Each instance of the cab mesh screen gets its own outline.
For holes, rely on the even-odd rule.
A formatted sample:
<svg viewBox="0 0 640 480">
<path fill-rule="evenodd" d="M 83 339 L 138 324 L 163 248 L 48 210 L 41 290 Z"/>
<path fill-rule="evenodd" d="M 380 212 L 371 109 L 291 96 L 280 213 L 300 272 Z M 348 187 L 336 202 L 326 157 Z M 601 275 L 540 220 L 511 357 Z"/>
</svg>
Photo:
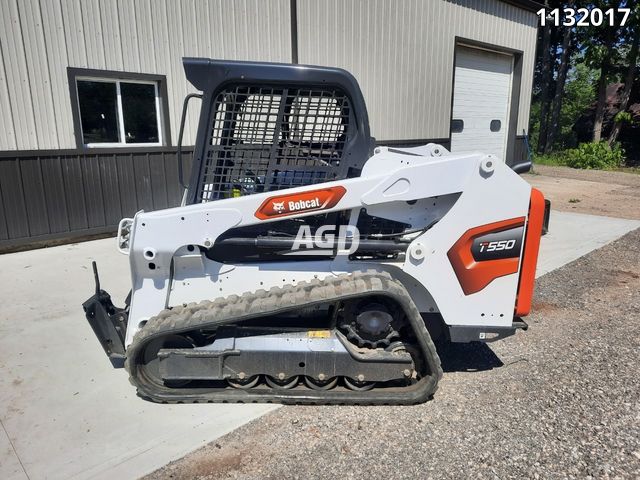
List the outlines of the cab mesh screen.
<svg viewBox="0 0 640 480">
<path fill-rule="evenodd" d="M 214 110 L 210 139 L 203 162 L 198 187 L 197 202 L 202 202 L 331 181 L 339 177 L 339 168 L 345 144 L 348 139 L 353 116 L 348 98 L 341 90 L 334 88 L 284 87 L 274 87 L 235 85 L 222 90 L 214 99 Z"/>
</svg>

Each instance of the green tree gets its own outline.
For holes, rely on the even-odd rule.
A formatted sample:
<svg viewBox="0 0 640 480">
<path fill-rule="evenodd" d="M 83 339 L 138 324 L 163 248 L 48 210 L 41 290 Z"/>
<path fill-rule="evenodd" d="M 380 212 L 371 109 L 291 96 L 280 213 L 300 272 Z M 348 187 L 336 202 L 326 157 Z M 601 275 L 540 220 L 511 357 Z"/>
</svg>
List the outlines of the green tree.
<svg viewBox="0 0 640 480">
<path fill-rule="evenodd" d="M 547 137 L 544 146 L 544 153 L 548 153 L 551 149 L 555 141 L 559 125 L 560 114 L 563 102 L 565 85 L 567 76 L 570 66 L 570 55 L 572 40 L 572 28 L 563 26 L 562 43 L 562 53 L 560 57 L 560 63 L 558 67 L 556 82 L 556 88 L 551 111 L 551 117 L 549 121 L 549 126 L 547 130 Z M 567 4 L 567 8 L 573 8 L 574 4 L 573 0 L 570 0 Z"/>
<path fill-rule="evenodd" d="M 621 96 L 619 110 L 615 117 L 615 121 L 608 140 L 611 147 L 615 143 L 621 130 L 624 119 L 629 119 L 631 115 L 622 115 L 625 113 L 629 103 L 637 69 L 637 65 L 640 42 L 640 20 L 638 16 L 640 15 L 640 5 L 636 5 L 633 10 L 630 16 L 630 21 L 626 33 L 626 41 L 631 44 L 627 57 L 627 69 L 624 81 L 624 89 Z"/>
<path fill-rule="evenodd" d="M 544 28 L 542 26 L 542 33 L 538 43 L 540 55 L 538 62 L 540 64 L 539 83 L 539 98 L 536 118 L 538 118 L 537 141 L 537 151 L 542 154 L 546 149 L 546 143 L 548 119 L 551 101 L 550 94 L 550 85 L 553 75 L 551 47 L 551 37 L 552 29 L 551 18 L 547 17 Z M 545 1 L 545 7 L 549 9 L 549 1 Z"/>
<path fill-rule="evenodd" d="M 602 137 L 606 100 L 606 87 L 616 76 L 616 66 L 621 62 L 621 39 L 624 28 L 620 26 L 619 21 L 612 25 L 604 21 L 603 25 L 576 28 L 576 32 L 579 36 L 584 52 L 585 62 L 592 68 L 600 70 L 596 88 L 596 105 L 592 136 L 594 142 L 599 142 Z M 610 8 L 617 9 L 626 5 L 627 1 L 617 0 L 598 0 L 591 3 L 590 7 L 605 10 Z"/>
<path fill-rule="evenodd" d="M 539 31 L 529 134 L 531 143 L 539 153 L 548 153 L 555 150 L 577 147 L 578 136 L 573 129 L 575 124 L 593 116 L 593 122 L 589 127 L 593 141 L 599 142 L 608 134 L 607 142 L 613 147 L 617 140 L 624 123 L 630 121 L 631 115 L 628 110 L 635 78 L 639 71 L 637 64 L 640 57 L 640 1 L 622 0 L 588 0 L 574 5 L 574 0 L 545 0 L 547 11 L 557 8 L 585 7 L 591 11 L 596 8 L 606 12 L 610 9 L 616 11 L 623 7 L 632 9 L 625 25 L 620 25 L 623 15 L 619 11 L 613 26 L 607 20 L 599 25 L 566 27 L 553 25 L 549 20 Z M 624 88 L 619 98 L 617 112 L 611 112 L 606 96 L 607 88 L 612 82 L 624 82 Z M 611 113 L 615 113 L 613 125 L 610 129 L 608 119 L 605 132 L 605 117 L 610 119 Z"/>
<path fill-rule="evenodd" d="M 595 97 L 595 90 L 594 85 L 599 71 L 587 67 L 580 55 L 573 56 L 573 61 L 578 63 L 569 71 L 560 116 L 558 138 L 555 146 L 558 149 L 572 148 L 577 146 L 577 139 L 573 127 L 582 114 L 593 104 Z"/>
<path fill-rule="evenodd" d="M 563 40 L 563 36 L 559 29 L 553 25 L 552 17 L 548 16 L 544 27 L 539 28 L 536 66 L 534 84 L 534 91 L 535 101 L 539 103 L 539 109 L 537 109 L 538 128 L 536 138 L 537 151 L 541 153 L 549 150 L 547 143 L 549 126 L 556 87 L 556 66 L 560 46 Z M 563 9 L 565 3 L 561 0 L 546 0 L 545 5 L 547 12 L 557 8 Z"/>
</svg>

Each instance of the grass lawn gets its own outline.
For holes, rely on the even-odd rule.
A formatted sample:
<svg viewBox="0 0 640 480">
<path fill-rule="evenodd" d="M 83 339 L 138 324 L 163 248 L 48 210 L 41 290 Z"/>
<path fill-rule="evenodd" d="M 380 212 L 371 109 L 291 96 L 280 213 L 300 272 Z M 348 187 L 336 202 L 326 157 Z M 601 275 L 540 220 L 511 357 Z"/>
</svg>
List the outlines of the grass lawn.
<svg viewBox="0 0 640 480">
<path fill-rule="evenodd" d="M 561 151 L 556 153 L 546 154 L 533 154 L 533 166 L 537 165 L 560 166 L 568 166 L 566 162 L 566 157 Z M 621 166 L 623 167 L 618 167 L 607 169 L 609 171 L 617 171 L 627 173 L 640 174 L 640 167 L 636 166 L 631 167 Z"/>
</svg>

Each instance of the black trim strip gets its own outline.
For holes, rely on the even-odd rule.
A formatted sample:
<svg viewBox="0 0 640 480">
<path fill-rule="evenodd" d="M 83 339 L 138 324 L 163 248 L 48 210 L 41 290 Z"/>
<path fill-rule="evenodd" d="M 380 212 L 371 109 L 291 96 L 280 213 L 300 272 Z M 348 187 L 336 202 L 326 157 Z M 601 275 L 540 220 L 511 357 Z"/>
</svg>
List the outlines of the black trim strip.
<svg viewBox="0 0 640 480">
<path fill-rule="evenodd" d="M 290 0 L 290 15 L 291 35 L 292 63 L 297 64 L 299 63 L 298 40 L 298 29 L 297 0 Z"/>
<path fill-rule="evenodd" d="M 43 248 L 63 244 L 96 239 L 102 236 L 114 236 L 117 232 L 117 225 L 109 226 L 89 228 L 57 233 L 49 233 L 47 234 L 0 240 L 0 254 L 30 249 Z"/>
<path fill-rule="evenodd" d="M 434 139 L 412 139 L 390 140 L 375 140 L 376 146 L 387 146 L 406 147 L 419 146 L 424 145 L 430 143 L 434 143 L 439 144 L 443 146 L 448 149 L 450 145 L 450 138 L 436 138 Z"/>
<path fill-rule="evenodd" d="M 45 157 L 50 156 L 54 157 L 63 156 L 91 155 L 132 154 L 159 153 L 177 153 L 177 146 L 157 146 L 153 147 L 111 147 L 89 148 L 33 150 L 10 150 L 0 151 L 0 159 L 12 159 L 24 157 Z M 450 138 L 443 138 L 402 139 L 394 140 L 376 140 L 376 146 L 386 146 L 407 147 L 424 145 L 430 143 L 434 143 L 442 145 L 447 149 L 450 144 Z M 181 147 L 184 153 L 190 153 L 194 150 L 194 145 Z M 521 136 L 517 138 L 525 138 Z"/>
<path fill-rule="evenodd" d="M 0 159 L 11 159 L 29 157 L 48 157 L 93 155 L 131 154 L 160 153 L 177 153 L 177 147 L 169 146 L 155 146 L 151 147 L 114 147 L 59 149 L 25 150 L 12 150 L 0 151 Z M 193 151 L 194 146 L 182 146 L 183 153 Z"/>
</svg>

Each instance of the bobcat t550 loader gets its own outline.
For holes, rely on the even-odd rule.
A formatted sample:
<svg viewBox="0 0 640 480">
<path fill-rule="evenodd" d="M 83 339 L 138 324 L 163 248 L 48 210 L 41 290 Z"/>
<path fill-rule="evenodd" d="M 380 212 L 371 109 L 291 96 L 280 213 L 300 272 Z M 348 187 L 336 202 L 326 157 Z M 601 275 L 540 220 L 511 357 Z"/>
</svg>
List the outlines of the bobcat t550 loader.
<svg viewBox="0 0 640 480">
<path fill-rule="evenodd" d="M 181 207 L 138 214 L 119 223 L 118 248 L 130 258 L 132 290 L 124 308 L 116 308 L 96 277 L 96 294 L 83 304 L 88 320 L 114 366 L 124 366 L 141 397 L 158 402 L 272 402 L 318 404 L 414 404 L 432 397 L 443 371 L 433 341 L 436 336 L 452 342 L 487 341 L 504 337 L 527 325 L 520 319 L 529 313 L 545 206 L 543 196 L 495 156 L 478 153 L 453 154 L 435 143 L 413 148 L 375 147 L 362 94 L 355 78 L 343 69 L 188 58 L 183 61 L 187 78 L 199 91 L 202 104 L 190 176 Z"/>
</svg>

